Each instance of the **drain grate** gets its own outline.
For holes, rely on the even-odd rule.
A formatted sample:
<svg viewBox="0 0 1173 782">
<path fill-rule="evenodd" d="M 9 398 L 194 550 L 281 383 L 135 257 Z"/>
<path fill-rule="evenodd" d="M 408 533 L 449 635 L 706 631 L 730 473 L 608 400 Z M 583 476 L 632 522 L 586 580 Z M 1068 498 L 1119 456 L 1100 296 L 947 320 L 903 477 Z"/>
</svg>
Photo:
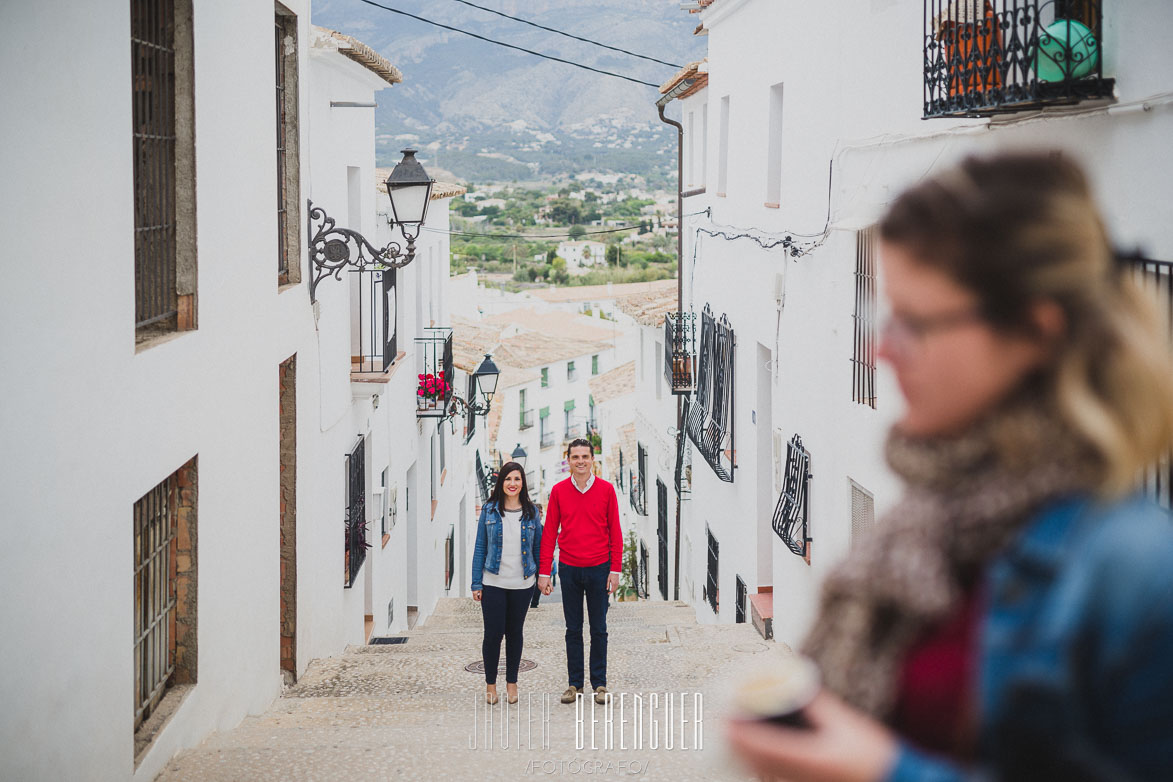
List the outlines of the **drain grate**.
<svg viewBox="0 0 1173 782">
<path fill-rule="evenodd" d="M 485 668 L 483 660 L 479 660 L 464 667 L 466 671 L 476 673 L 485 673 Z M 519 672 L 531 671 L 537 667 L 537 663 L 531 660 L 523 658 L 520 662 L 519 668 Z M 500 675 L 506 672 L 506 663 L 503 654 L 499 663 L 498 671 Z"/>
<path fill-rule="evenodd" d="M 408 637 L 400 636 L 389 636 L 387 637 L 375 637 L 370 640 L 369 644 L 376 645 L 403 644 L 408 641 Z"/>
</svg>

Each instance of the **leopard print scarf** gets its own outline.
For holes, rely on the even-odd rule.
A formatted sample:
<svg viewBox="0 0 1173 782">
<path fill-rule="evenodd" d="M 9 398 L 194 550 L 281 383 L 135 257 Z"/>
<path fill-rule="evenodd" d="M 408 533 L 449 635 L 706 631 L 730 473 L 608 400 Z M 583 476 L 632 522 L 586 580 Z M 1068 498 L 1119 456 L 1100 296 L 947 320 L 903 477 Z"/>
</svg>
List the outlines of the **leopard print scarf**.
<svg viewBox="0 0 1173 782">
<path fill-rule="evenodd" d="M 996 554 L 1014 538 L 1047 500 L 1098 486 L 1103 472 L 1093 454 L 1054 413 L 1054 405 L 1035 400 L 1008 402 L 957 437 L 912 439 L 892 430 L 885 447 L 887 463 L 907 485 L 903 498 L 826 578 L 815 623 L 801 650 L 819 664 L 827 687 L 861 710 L 882 719 L 891 714 L 904 656 L 911 645 L 958 607 L 966 589 Z"/>
</svg>

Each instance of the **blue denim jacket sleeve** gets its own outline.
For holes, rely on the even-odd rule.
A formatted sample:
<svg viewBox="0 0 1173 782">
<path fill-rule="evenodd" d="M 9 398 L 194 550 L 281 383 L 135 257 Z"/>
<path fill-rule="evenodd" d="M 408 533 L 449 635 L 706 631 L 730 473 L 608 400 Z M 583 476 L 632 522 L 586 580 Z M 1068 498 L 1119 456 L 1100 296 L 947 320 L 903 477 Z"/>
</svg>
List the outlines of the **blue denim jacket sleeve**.
<svg viewBox="0 0 1173 782">
<path fill-rule="evenodd" d="M 965 769 L 941 758 L 921 752 L 906 743 L 901 743 L 896 763 L 885 778 L 885 782 L 976 782 L 994 779 L 990 775 L 977 771 Z"/>
<path fill-rule="evenodd" d="M 533 560 L 535 571 L 537 570 L 540 561 L 541 539 L 543 531 L 542 526 L 541 511 L 535 507 L 536 516 L 536 520 L 533 537 L 531 541 L 531 553 Z"/>
<path fill-rule="evenodd" d="M 955 782 L 1007 778 L 1036 779 L 1173 779 L 1173 613 L 1173 533 L 1167 516 L 1141 500 L 1083 509 L 1081 502 L 1067 502 L 1044 514 L 992 569 L 981 666 L 982 766 L 970 770 L 903 744 L 887 782 Z"/>
<path fill-rule="evenodd" d="M 476 535 L 472 560 L 471 591 L 483 590 L 482 577 L 486 552 L 486 541 L 485 510 L 483 506 L 478 519 Z"/>
</svg>

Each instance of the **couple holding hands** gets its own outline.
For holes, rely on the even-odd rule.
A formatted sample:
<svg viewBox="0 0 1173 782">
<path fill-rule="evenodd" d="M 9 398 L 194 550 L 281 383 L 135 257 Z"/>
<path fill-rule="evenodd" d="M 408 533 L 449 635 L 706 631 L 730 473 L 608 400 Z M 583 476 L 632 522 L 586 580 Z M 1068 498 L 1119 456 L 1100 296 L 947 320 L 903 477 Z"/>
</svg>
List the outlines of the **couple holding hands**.
<svg viewBox="0 0 1173 782">
<path fill-rule="evenodd" d="M 590 680 L 596 702 L 605 703 L 607 635 L 606 616 L 610 594 L 618 587 L 622 545 L 617 495 L 612 484 L 594 475 L 593 448 L 587 439 L 577 438 L 568 445 L 567 454 L 571 475 L 551 488 L 544 525 L 538 508 L 530 500 L 524 469 L 516 462 L 506 463 L 499 472 L 495 487 L 479 516 L 472 565 L 472 596 L 481 603 L 484 623 L 482 650 L 487 687 L 486 702 L 494 705 L 499 699 L 496 686 L 502 638 L 506 647 L 506 683 L 508 703 L 518 702 L 517 681 L 522 651 L 524 622 L 536 590 L 547 595 L 552 593 L 551 575 L 555 545 L 559 550 L 559 567 L 566 631 L 568 687 L 560 699 L 571 704 L 584 687 L 583 600 L 590 626 Z"/>
</svg>

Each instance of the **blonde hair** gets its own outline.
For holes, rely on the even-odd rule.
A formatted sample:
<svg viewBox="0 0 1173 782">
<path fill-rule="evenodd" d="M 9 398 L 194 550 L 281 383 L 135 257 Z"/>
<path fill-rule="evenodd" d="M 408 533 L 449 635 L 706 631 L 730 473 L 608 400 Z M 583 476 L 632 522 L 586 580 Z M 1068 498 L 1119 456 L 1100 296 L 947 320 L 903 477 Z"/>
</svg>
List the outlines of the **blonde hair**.
<svg viewBox="0 0 1173 782">
<path fill-rule="evenodd" d="M 1135 487 L 1143 470 L 1158 461 L 1173 444 L 1173 359 L 1152 299 L 1142 291 L 1112 249 L 1084 173 L 1073 161 L 1059 154 L 1018 152 L 984 158 L 970 157 L 958 168 L 918 184 L 899 197 L 879 225 L 882 240 L 906 247 L 924 264 L 942 271 L 977 296 L 985 320 L 1002 331 L 1032 332 L 1032 305 L 1039 301 L 1055 301 L 1065 314 L 1067 329 L 1052 362 L 1041 371 L 1040 382 L 1063 418 L 1103 461 L 1101 495 L 1118 496 Z"/>
</svg>

